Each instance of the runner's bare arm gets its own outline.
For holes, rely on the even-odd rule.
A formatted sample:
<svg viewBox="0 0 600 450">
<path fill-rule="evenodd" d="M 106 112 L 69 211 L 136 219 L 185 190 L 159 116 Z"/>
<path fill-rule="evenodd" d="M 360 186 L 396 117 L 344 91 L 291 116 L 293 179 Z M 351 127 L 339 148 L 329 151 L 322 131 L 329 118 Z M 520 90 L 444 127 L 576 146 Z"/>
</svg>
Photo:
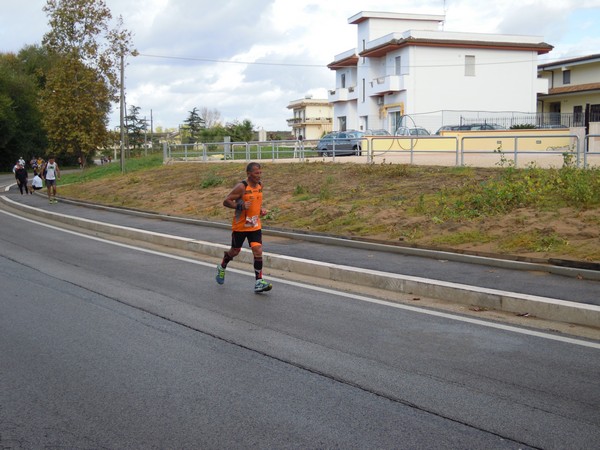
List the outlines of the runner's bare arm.
<svg viewBox="0 0 600 450">
<path fill-rule="evenodd" d="M 243 183 L 238 183 L 228 195 L 222 204 L 227 208 L 236 209 L 238 204 L 238 200 L 243 196 L 245 191 L 245 187 Z"/>
</svg>

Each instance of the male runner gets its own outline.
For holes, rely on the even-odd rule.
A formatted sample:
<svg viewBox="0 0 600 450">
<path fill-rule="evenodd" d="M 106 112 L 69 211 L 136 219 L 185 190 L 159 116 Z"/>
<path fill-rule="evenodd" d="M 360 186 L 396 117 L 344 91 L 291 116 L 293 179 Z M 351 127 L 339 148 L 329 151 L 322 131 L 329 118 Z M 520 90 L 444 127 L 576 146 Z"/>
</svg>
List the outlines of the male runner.
<svg viewBox="0 0 600 450">
<path fill-rule="evenodd" d="M 57 188 L 56 183 L 60 178 L 60 171 L 58 165 L 55 161 L 54 156 L 50 156 L 48 160 L 44 165 L 41 172 L 42 176 L 45 180 L 47 189 L 48 198 L 50 204 L 57 203 L 59 202 L 56 199 Z"/>
<path fill-rule="evenodd" d="M 220 284 L 224 283 L 226 265 L 240 253 L 243 243 L 247 239 L 254 258 L 255 283 L 254 292 L 258 293 L 272 290 L 272 284 L 265 281 L 262 277 L 263 260 L 262 255 L 262 235 L 260 218 L 268 213 L 262 206 L 263 188 L 261 181 L 262 170 L 260 163 L 252 162 L 246 166 L 247 179 L 236 184 L 223 203 L 224 206 L 235 210 L 232 225 L 232 239 L 231 248 L 225 252 L 221 264 L 217 266 L 216 282 Z"/>
</svg>

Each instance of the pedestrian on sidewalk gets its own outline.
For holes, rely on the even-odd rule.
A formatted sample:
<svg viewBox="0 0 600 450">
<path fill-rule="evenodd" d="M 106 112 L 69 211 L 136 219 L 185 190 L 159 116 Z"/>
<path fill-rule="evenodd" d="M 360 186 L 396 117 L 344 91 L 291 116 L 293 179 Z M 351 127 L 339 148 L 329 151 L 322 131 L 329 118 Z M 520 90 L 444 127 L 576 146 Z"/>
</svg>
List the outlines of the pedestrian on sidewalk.
<svg viewBox="0 0 600 450">
<path fill-rule="evenodd" d="M 48 160 L 44 165 L 42 169 L 42 178 L 45 179 L 47 190 L 49 202 L 50 204 L 57 203 L 56 197 L 57 191 L 57 180 L 60 180 L 60 171 L 58 165 L 55 160 L 55 156 L 50 156 Z"/>
<path fill-rule="evenodd" d="M 24 165 L 19 162 L 16 165 L 15 176 L 21 195 L 28 194 L 28 175 L 27 171 L 24 166 Z"/>
<path fill-rule="evenodd" d="M 252 161 L 246 166 L 247 179 L 238 182 L 223 202 L 223 206 L 235 210 L 232 225 L 232 233 L 231 248 L 225 252 L 223 260 L 217 267 L 216 281 L 220 284 L 224 283 L 226 267 L 240 252 L 244 242 L 247 240 L 253 255 L 254 263 L 255 281 L 254 292 L 258 293 L 272 290 L 272 284 L 263 279 L 263 255 L 261 217 L 266 215 L 267 211 L 262 207 L 263 193 L 263 188 L 261 180 L 262 172 L 261 164 Z"/>
</svg>

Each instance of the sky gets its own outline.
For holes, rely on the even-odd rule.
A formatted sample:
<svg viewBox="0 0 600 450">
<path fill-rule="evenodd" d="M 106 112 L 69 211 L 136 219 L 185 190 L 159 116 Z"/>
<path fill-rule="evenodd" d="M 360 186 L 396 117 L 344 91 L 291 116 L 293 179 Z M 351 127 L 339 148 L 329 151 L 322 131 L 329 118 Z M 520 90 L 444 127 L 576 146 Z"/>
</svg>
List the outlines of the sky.
<svg viewBox="0 0 600 450">
<path fill-rule="evenodd" d="M 256 128 L 271 131 L 291 131 L 286 122 L 293 114 L 287 107 L 290 102 L 308 96 L 326 99 L 328 90 L 335 88 L 335 72 L 326 67 L 337 55 L 356 47 L 356 26 L 348 23 L 349 18 L 362 11 L 445 15 L 444 31 L 451 31 L 541 36 L 543 41 L 555 47 L 550 53 L 540 56 L 540 63 L 600 53 L 600 0 L 497 0 L 483 3 L 479 0 L 396 0 L 390 1 L 346 0 L 153 0 L 104 0 L 114 18 L 122 16 L 125 28 L 133 33 L 133 42 L 140 55 L 128 59 L 125 74 L 127 108 L 133 105 L 140 108 L 140 116 L 152 121 L 154 128 L 178 128 L 194 108 L 220 111 L 222 123 L 250 120 Z M 17 52 L 27 45 L 40 44 L 45 33 L 49 30 L 48 18 L 42 10 L 47 0 L 0 0 L 0 53 Z M 110 120 L 111 128 L 119 124 L 119 105 L 114 105 Z"/>
</svg>

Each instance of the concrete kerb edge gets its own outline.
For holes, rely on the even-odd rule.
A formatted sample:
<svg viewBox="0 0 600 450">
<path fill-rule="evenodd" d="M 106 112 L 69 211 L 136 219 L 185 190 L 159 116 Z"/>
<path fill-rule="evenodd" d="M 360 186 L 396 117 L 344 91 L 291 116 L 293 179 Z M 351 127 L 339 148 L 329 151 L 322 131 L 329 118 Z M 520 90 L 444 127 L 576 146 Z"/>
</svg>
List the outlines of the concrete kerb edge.
<svg viewBox="0 0 600 450">
<path fill-rule="evenodd" d="M 336 245 L 368 250 L 372 249 L 392 253 L 474 264 L 478 264 L 502 268 L 546 272 L 563 276 L 572 277 L 581 276 L 586 279 L 600 281 L 600 271 L 551 265 L 539 263 L 496 258 L 443 251 L 402 246 L 398 246 L 375 243 L 329 236 L 312 235 L 274 229 L 264 228 L 263 235 L 300 239 L 306 241 L 331 245 Z M 174 216 L 151 212 L 114 207 L 67 199 L 61 201 L 77 205 L 82 204 L 88 207 L 103 210 L 120 212 L 119 213 L 183 223 L 214 227 L 225 229 L 230 229 L 230 224 Z"/>
<path fill-rule="evenodd" d="M 595 327 L 600 327 L 600 306 L 584 304 L 548 298 L 458 284 L 409 276 L 381 272 L 273 254 L 264 253 L 266 266 L 279 270 L 335 281 L 407 294 L 445 300 L 451 297 L 454 302 L 518 314 L 527 313 L 538 318 Z M 1 200 L 10 207 L 92 231 L 100 232 L 134 240 L 195 252 L 214 257 L 221 257 L 223 252 L 228 246 L 153 232 L 129 228 L 43 210 L 15 202 L 4 196 L 0 196 Z M 251 252 L 245 248 L 238 257 L 239 262 L 252 263 Z"/>
</svg>

